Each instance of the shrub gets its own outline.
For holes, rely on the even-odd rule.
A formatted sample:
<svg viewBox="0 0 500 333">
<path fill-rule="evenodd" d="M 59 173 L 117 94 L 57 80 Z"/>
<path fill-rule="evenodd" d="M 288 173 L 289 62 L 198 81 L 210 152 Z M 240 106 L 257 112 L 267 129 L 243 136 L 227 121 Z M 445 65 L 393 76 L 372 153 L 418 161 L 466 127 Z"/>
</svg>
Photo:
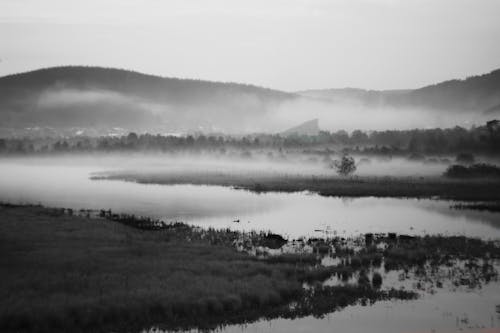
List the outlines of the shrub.
<svg viewBox="0 0 500 333">
<path fill-rule="evenodd" d="M 362 286 L 366 286 L 370 284 L 369 278 L 364 270 L 363 270 L 361 271 L 360 271 L 358 279 L 358 285 Z"/>
<path fill-rule="evenodd" d="M 375 272 L 372 277 L 372 286 L 375 288 L 380 288 L 382 284 L 382 277 L 380 273 L 376 272 Z"/>
<path fill-rule="evenodd" d="M 340 176 L 347 176 L 355 172 L 356 170 L 356 166 L 354 158 L 346 154 L 342 156 L 341 160 L 337 160 L 333 162 L 332 166 Z"/>
<path fill-rule="evenodd" d="M 473 178 L 492 177 L 496 177 L 494 178 L 500 177 L 500 168 L 494 165 L 484 164 L 474 164 L 468 167 L 460 165 L 452 165 L 448 167 L 444 174 L 445 177 L 454 178 Z"/>
<path fill-rule="evenodd" d="M 356 257 L 352 257 L 350 261 L 350 265 L 354 268 L 360 267 L 362 263 L 360 257 L 358 256 L 354 256 Z"/>
</svg>

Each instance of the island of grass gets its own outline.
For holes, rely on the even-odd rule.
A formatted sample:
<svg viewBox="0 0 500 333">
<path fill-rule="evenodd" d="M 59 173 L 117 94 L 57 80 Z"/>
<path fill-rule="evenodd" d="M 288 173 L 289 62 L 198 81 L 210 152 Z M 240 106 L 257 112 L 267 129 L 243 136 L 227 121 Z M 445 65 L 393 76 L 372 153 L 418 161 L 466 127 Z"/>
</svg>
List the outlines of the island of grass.
<svg viewBox="0 0 500 333">
<path fill-rule="evenodd" d="M 379 197 L 408 198 L 436 198 L 448 200 L 469 201 L 500 201 L 500 178 L 477 177 L 465 179 L 442 177 L 356 177 L 342 177 L 321 175 L 317 176 L 298 174 L 288 174 L 268 172 L 242 173 L 200 172 L 140 171 L 129 170 L 99 173 L 92 176 L 93 180 L 117 180 L 135 182 L 145 184 L 161 184 L 166 185 L 185 184 L 226 186 L 258 192 L 290 192 L 309 191 L 324 196 L 353 197 L 364 197 L 368 196 Z"/>
<path fill-rule="evenodd" d="M 311 315 L 319 316 L 357 302 L 370 303 L 383 299 L 412 299 L 418 296 L 415 291 L 381 288 L 381 276 L 374 274 L 371 280 L 366 273 L 370 267 L 378 267 L 384 262 L 386 269 L 421 267 L 427 262 L 450 264 L 456 257 L 464 257 L 476 272 L 476 280 L 488 280 L 497 274 L 488 261 L 500 259 L 500 249 L 496 243 L 458 237 L 454 238 L 396 236 L 392 234 L 381 236 L 368 235 L 358 240 L 357 248 L 362 242 L 362 250 L 356 253 L 341 238 L 303 241 L 313 246 L 315 252 L 260 257 L 236 250 L 235 242 L 244 238 L 255 245 L 278 248 L 285 242 L 280 236 L 261 233 L 244 234 L 228 230 L 203 230 L 180 223 L 166 224 L 161 221 L 103 211 L 96 217 L 76 216 L 72 210 L 2 204 L 0 208 L 0 273 L 2 277 L 0 292 L 0 328 L 1 332 L 110 331 L 135 331 L 153 326 L 169 329 L 190 328 L 211 328 L 230 323 L 243 323 L 260 318 L 293 317 Z M 340 264 L 329 267 L 319 265 L 320 254 L 332 249 L 342 258 Z M 333 275 L 348 279 L 356 274 L 357 279 L 355 284 L 327 286 L 321 283 Z M 383 251 L 377 246 L 382 243 L 390 244 Z M 475 265 L 477 258 L 483 258 L 483 265 Z"/>
</svg>

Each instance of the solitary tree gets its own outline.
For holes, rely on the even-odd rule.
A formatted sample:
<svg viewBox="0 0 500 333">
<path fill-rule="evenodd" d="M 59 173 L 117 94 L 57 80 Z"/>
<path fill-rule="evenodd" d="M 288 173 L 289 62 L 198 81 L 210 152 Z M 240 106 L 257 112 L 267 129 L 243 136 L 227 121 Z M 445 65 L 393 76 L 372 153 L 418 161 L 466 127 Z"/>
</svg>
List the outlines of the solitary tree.
<svg viewBox="0 0 500 333">
<path fill-rule="evenodd" d="M 339 175 L 343 176 L 347 176 L 355 172 L 356 170 L 356 166 L 354 158 L 346 154 L 345 153 L 340 160 L 335 160 L 333 163 L 332 167 L 336 170 Z"/>
</svg>

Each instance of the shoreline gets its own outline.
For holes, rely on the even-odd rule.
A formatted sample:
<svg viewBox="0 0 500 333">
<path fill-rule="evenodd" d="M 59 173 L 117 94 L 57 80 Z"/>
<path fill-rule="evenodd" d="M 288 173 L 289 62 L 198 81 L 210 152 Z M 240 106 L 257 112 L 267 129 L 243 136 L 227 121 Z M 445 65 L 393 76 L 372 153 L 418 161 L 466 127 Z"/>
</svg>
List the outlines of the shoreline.
<svg viewBox="0 0 500 333">
<path fill-rule="evenodd" d="M 320 316 L 352 304 L 394 299 L 412 300 L 422 291 L 393 289 L 383 284 L 384 277 L 374 272 L 405 269 L 416 274 L 427 274 L 432 281 L 432 272 L 422 273 L 427 262 L 432 268 L 453 264 L 455 260 L 466 260 L 468 271 L 457 270 L 450 283 L 465 284 L 472 288 L 498 278 L 494 263 L 500 259 L 500 243 L 457 236 L 452 237 L 436 236 L 417 237 L 392 234 L 367 234 L 360 238 L 346 239 L 339 237 L 323 239 L 304 239 L 294 242 L 301 250 L 295 253 L 283 253 L 283 245 L 290 242 L 277 235 L 262 233 L 245 233 L 226 230 L 204 230 L 181 223 L 169 224 L 156 220 L 102 210 L 99 217 L 76 216 L 67 209 L 27 205 L 0 204 L 2 257 L 0 267 L 5 285 L 0 315 L 0 327 L 6 331 L 40 332 L 45 331 L 85 331 L 90 329 L 100 331 L 122 329 L 129 331 L 155 326 L 167 329 L 199 328 L 210 329 L 229 324 L 240 324 L 261 319 Z M 321 259 L 333 255 L 339 260 L 337 264 L 328 266 L 320 265 Z M 334 276 L 347 283 L 333 286 L 323 285 L 324 281 Z M 258 248 L 276 249 L 277 255 L 249 253 Z M 432 288 L 442 288 L 442 282 L 435 280 Z M 474 272 L 473 278 L 467 275 L 469 270 Z"/>
</svg>

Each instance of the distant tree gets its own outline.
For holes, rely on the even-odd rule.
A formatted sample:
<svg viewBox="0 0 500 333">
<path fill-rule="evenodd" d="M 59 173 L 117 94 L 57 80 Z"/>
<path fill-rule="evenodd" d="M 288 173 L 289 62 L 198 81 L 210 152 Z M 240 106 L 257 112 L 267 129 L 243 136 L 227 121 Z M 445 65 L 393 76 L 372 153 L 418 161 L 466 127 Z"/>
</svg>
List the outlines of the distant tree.
<svg viewBox="0 0 500 333">
<path fill-rule="evenodd" d="M 130 132 L 127 137 L 127 140 L 130 142 L 136 142 L 138 139 L 138 135 L 134 132 Z"/>
<path fill-rule="evenodd" d="M 356 170 L 356 166 L 354 158 L 346 154 L 344 154 L 340 160 L 335 160 L 332 165 L 332 166 L 340 176 L 347 176 L 355 172 Z"/>
<path fill-rule="evenodd" d="M 360 143 L 364 143 L 368 141 L 368 135 L 360 130 L 354 130 L 351 135 L 351 139 L 352 143 L 358 144 Z"/>
<path fill-rule="evenodd" d="M 410 139 L 408 146 L 408 150 L 411 152 L 418 152 L 419 150 L 419 144 L 418 139 L 416 131 L 415 133 L 413 133 Z"/>
<path fill-rule="evenodd" d="M 340 130 L 332 134 L 332 136 L 336 143 L 348 143 L 349 141 L 349 134 L 344 130 Z"/>
</svg>

